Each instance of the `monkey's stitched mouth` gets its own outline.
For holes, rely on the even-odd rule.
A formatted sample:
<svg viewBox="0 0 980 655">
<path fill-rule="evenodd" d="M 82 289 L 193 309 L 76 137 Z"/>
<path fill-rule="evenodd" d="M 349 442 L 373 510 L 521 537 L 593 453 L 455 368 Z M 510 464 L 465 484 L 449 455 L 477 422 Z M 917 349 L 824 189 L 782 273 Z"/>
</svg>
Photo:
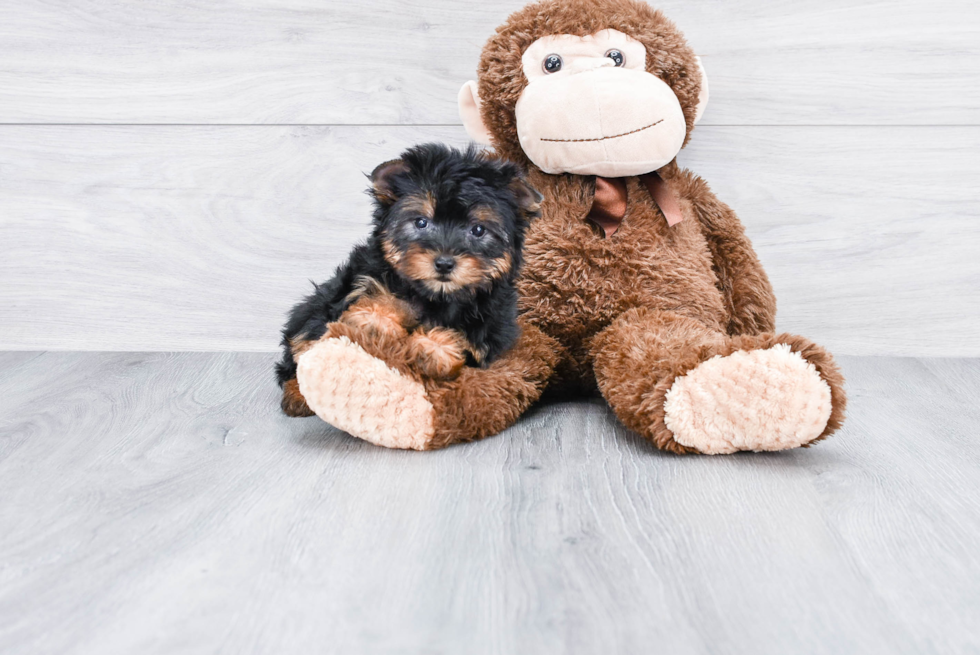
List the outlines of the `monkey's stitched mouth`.
<svg viewBox="0 0 980 655">
<path fill-rule="evenodd" d="M 637 133 L 653 127 L 664 121 L 664 118 L 649 125 L 620 134 L 598 138 L 586 139 L 540 139 L 541 141 L 550 142 L 595 142 L 618 138 Z"/>
</svg>

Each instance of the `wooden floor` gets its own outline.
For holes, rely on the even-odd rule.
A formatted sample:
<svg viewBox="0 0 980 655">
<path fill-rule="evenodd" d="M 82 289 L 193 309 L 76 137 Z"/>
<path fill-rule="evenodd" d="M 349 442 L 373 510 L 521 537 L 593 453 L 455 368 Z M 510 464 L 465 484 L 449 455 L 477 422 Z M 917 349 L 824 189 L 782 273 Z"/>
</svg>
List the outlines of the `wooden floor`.
<svg viewBox="0 0 980 655">
<path fill-rule="evenodd" d="M 842 356 L 852 402 L 844 433 L 812 449 L 780 454 L 681 458 L 660 453 L 620 426 L 600 399 L 540 406 L 498 438 L 434 453 L 388 452 L 339 433 L 318 420 L 281 416 L 270 368 L 284 313 L 305 291 L 306 279 L 324 280 L 369 227 L 364 174 L 416 142 L 465 143 L 456 93 L 476 72 L 480 49 L 498 24 L 527 1 L 254 0 L 126 2 L 121 0 L 3 0 L 0 17 L 0 655 L 305 654 L 625 654 L 980 653 L 980 359 L 903 359 L 894 356 L 980 357 L 980 15 L 975 0 L 652 2 L 684 30 L 709 73 L 712 101 L 679 162 L 703 177 L 743 221 L 780 298 L 780 329 L 803 334 Z M 173 354 L 28 351 L 227 351 Z"/>
<path fill-rule="evenodd" d="M 842 358 L 851 394 L 850 419 L 843 433 L 814 448 L 781 454 L 683 458 L 661 454 L 618 424 L 600 400 L 541 405 L 503 436 L 434 453 L 388 451 L 357 441 L 314 419 L 287 419 L 278 413 L 270 354 L 0 353 L 0 652 L 5 654 L 300 653 L 960 653 L 980 650 L 980 359 Z"/>
</svg>

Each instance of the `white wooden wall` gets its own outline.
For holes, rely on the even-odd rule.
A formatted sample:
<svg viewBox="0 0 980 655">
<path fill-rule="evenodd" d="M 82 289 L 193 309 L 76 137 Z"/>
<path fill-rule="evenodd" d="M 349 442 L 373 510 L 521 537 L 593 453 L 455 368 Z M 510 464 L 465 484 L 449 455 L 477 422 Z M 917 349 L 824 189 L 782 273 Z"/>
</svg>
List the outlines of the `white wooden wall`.
<svg viewBox="0 0 980 655">
<path fill-rule="evenodd" d="M 455 108 L 456 91 L 474 72 L 481 44 L 520 1 L 299 0 L 3 0 L 0 4 L 0 349 L 163 350 L 272 350 L 286 309 L 306 290 L 307 279 L 324 280 L 369 224 L 363 173 L 413 143 L 430 140 L 465 143 Z M 808 334 L 841 354 L 980 355 L 980 9 L 973 0 L 788 2 L 784 0 L 664 0 L 658 4 L 678 22 L 706 63 L 713 100 L 681 162 L 703 175 L 744 220 L 778 292 L 780 329 Z"/>
</svg>

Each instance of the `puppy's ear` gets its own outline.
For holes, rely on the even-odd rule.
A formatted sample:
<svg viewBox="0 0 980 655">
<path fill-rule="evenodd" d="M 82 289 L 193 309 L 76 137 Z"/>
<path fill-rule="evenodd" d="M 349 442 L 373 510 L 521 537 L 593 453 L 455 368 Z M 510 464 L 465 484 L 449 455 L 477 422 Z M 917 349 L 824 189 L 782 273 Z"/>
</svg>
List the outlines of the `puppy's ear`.
<svg viewBox="0 0 980 655">
<path fill-rule="evenodd" d="M 384 205 L 389 206 L 398 200 L 398 196 L 394 183 L 394 178 L 402 174 L 406 173 L 409 169 L 408 165 L 402 159 L 396 159 L 384 163 L 378 166 L 369 176 L 372 183 L 372 193 L 377 200 Z"/>
<path fill-rule="evenodd" d="M 528 222 L 540 216 L 541 204 L 543 200 L 543 196 L 523 178 L 518 176 L 510 183 L 509 188 L 513 194 L 524 217 Z"/>
</svg>

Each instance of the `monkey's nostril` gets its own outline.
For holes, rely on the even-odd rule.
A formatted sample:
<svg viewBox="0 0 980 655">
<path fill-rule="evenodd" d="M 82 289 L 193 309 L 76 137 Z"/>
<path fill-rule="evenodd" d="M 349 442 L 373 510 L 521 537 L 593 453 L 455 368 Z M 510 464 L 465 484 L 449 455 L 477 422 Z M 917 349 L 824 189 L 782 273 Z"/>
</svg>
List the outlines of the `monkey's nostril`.
<svg viewBox="0 0 980 655">
<path fill-rule="evenodd" d="M 435 259 L 434 265 L 437 272 L 441 274 L 446 274 L 450 272 L 455 268 L 456 262 L 454 257 L 447 255 L 441 255 Z"/>
</svg>

